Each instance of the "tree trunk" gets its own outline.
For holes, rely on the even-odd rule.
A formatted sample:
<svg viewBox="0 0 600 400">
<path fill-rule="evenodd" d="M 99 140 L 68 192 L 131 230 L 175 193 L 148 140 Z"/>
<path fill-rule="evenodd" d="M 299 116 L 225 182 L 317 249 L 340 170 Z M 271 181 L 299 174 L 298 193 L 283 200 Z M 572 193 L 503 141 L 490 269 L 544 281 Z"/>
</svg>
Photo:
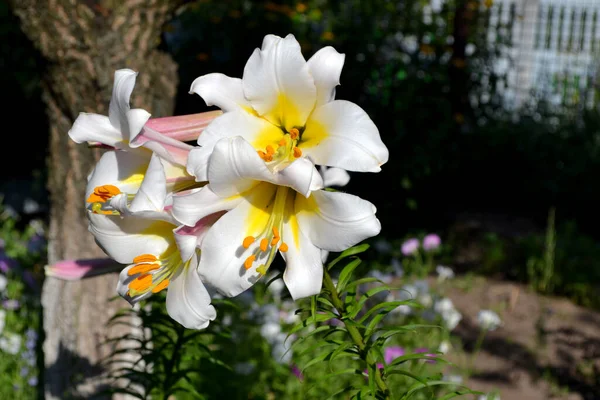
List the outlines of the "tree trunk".
<svg viewBox="0 0 600 400">
<path fill-rule="evenodd" d="M 101 155 L 100 151 L 71 141 L 67 134 L 79 112 L 90 112 L 107 115 L 115 69 L 127 67 L 140 72 L 132 99 L 132 106 L 146 109 L 155 116 L 164 116 L 172 113 L 177 81 L 177 66 L 169 56 L 156 50 L 163 25 L 172 15 L 177 2 L 165 0 L 79 1 L 75 0 L 12 0 L 13 11 L 19 16 L 23 30 L 49 63 L 43 80 L 45 101 L 50 128 L 49 155 L 48 159 L 49 179 L 48 185 L 51 199 L 48 263 L 64 259 L 90 258 L 103 255 L 88 231 L 84 207 L 84 194 L 87 176 Z M 107 327 L 108 319 L 128 304 L 123 300 L 108 302 L 116 293 L 117 274 L 112 274 L 69 283 L 52 278 L 45 279 L 42 296 L 44 312 L 45 398 L 50 399 L 110 397 L 97 395 L 107 386 L 106 372 L 100 362 L 114 349 L 105 343 L 107 339 L 124 334 L 126 327 Z"/>
</svg>

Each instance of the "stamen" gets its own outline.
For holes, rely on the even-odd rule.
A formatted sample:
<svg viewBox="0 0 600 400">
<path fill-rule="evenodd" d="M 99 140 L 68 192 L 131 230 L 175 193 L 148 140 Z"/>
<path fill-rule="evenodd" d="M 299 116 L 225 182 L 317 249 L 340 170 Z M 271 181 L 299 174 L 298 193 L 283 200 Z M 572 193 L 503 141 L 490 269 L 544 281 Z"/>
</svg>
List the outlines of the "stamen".
<svg viewBox="0 0 600 400">
<path fill-rule="evenodd" d="M 302 156 L 302 152 L 300 148 L 296 147 L 294 147 L 293 150 L 293 156 L 296 158 L 298 158 Z"/>
<path fill-rule="evenodd" d="M 136 264 L 146 262 L 155 262 L 159 259 L 154 255 L 150 254 L 143 254 L 138 256 L 133 259 L 133 263 Z"/>
<path fill-rule="evenodd" d="M 298 139 L 299 135 L 299 130 L 296 128 L 292 128 L 289 132 L 291 139 L 294 140 Z"/>
<path fill-rule="evenodd" d="M 280 236 L 278 228 L 275 225 L 272 229 L 274 236 L 275 237 L 279 238 Z"/>
<path fill-rule="evenodd" d="M 259 274 L 264 275 L 266 274 L 267 269 L 265 265 L 263 264 L 264 265 L 260 265 L 256 270 Z"/>
<path fill-rule="evenodd" d="M 103 203 L 122 192 L 116 186 L 112 185 L 103 185 L 95 188 L 93 193 L 88 197 L 87 202 L 90 203 L 94 203 L 96 202 Z"/>
<path fill-rule="evenodd" d="M 243 241 L 243 247 L 247 249 L 255 240 L 256 239 L 252 236 L 247 236 Z"/>
<path fill-rule="evenodd" d="M 260 243 L 260 248 L 263 252 L 267 250 L 268 244 L 268 240 L 267 238 L 263 238 Z"/>
<path fill-rule="evenodd" d="M 129 284 L 129 288 L 135 291 L 143 291 L 145 290 L 151 285 L 152 281 L 152 275 L 148 274 L 145 274 L 140 276 L 135 279 Z"/>
<path fill-rule="evenodd" d="M 280 147 L 282 146 L 286 146 L 287 144 L 286 140 L 284 139 L 286 138 L 282 138 L 279 142 L 280 143 L 278 143 Z"/>
<path fill-rule="evenodd" d="M 128 275 L 131 276 L 138 274 L 145 274 L 149 272 L 160 268 L 160 264 L 140 264 L 133 267 L 128 270 Z"/>
<path fill-rule="evenodd" d="M 284 242 L 283 241 L 279 248 L 279 251 L 283 252 L 287 252 L 289 248 L 287 244 Z"/>
<path fill-rule="evenodd" d="M 152 293 L 157 293 L 168 287 L 169 283 L 170 285 L 170 281 L 169 279 L 165 279 L 157 285 L 152 289 Z"/>
<path fill-rule="evenodd" d="M 271 242 L 271 246 L 273 247 L 273 246 L 277 245 L 278 241 L 279 243 L 280 237 L 278 236 L 274 236 Z"/>
<path fill-rule="evenodd" d="M 251 268 L 254 261 L 255 261 L 256 257 L 255 255 L 250 255 L 244 262 L 244 266 L 246 270 L 250 269 Z"/>
<path fill-rule="evenodd" d="M 265 159 L 267 155 L 264 151 L 260 150 L 257 151 L 257 152 L 260 158 L 264 160 L 265 160 Z"/>
<path fill-rule="evenodd" d="M 271 156 L 271 154 L 272 156 L 275 152 L 274 148 L 270 145 L 267 145 L 266 147 L 266 151 L 267 155 Z"/>
</svg>

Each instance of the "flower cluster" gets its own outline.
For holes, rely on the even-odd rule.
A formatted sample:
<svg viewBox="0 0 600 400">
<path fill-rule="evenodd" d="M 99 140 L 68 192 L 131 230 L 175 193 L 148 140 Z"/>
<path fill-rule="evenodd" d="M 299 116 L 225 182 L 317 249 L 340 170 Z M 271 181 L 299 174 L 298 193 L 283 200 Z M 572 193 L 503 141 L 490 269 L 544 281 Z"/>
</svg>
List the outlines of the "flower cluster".
<svg viewBox="0 0 600 400">
<path fill-rule="evenodd" d="M 152 119 L 146 110 L 130 108 L 129 99 L 134 88 L 137 72 L 126 69 L 116 71 L 108 116 L 81 113 L 69 133 L 72 140 L 110 147 L 89 176 L 85 198 L 90 230 L 99 245 L 114 260 L 127 266 L 121 271 L 117 291 L 132 304 L 167 288 L 166 304 L 169 315 L 187 328 L 202 329 L 217 316 L 210 297 L 215 292 L 231 297 L 242 293 L 266 274 L 279 252 L 286 263 L 283 279 L 292 297 L 296 299 L 320 293 L 324 258 L 328 251 L 341 251 L 379 233 L 380 226 L 374 205 L 358 197 L 328 188 L 347 184 L 347 171 L 378 172 L 389 156 L 374 123 L 362 109 L 351 102 L 334 99 L 345 56 L 331 47 L 323 48 L 306 61 L 294 36 L 280 37 L 268 34 L 247 62 L 241 79 L 214 73 L 199 77 L 191 84 L 191 92 L 200 95 L 208 105 L 218 106 L 222 111 L 185 116 Z"/>
</svg>

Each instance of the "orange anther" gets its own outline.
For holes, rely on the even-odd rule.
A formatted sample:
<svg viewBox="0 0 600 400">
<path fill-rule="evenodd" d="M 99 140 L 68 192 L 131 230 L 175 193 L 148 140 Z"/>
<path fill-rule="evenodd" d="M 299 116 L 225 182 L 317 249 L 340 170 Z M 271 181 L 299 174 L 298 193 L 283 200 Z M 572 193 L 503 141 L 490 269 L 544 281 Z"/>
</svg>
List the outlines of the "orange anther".
<svg viewBox="0 0 600 400">
<path fill-rule="evenodd" d="M 264 151 L 260 150 L 257 151 L 257 152 L 260 158 L 264 160 L 267 156 L 267 155 Z"/>
<path fill-rule="evenodd" d="M 277 227 L 273 227 L 272 229 L 274 237 L 275 236 L 276 237 L 280 237 L 280 235 Z"/>
<path fill-rule="evenodd" d="M 280 238 L 279 236 L 274 236 L 271 242 L 271 246 L 274 246 L 279 242 Z"/>
<path fill-rule="evenodd" d="M 279 248 L 279 251 L 283 252 L 287 252 L 289 248 L 287 244 L 283 242 L 282 243 Z"/>
<path fill-rule="evenodd" d="M 169 283 L 170 285 L 170 281 L 169 279 L 165 279 L 153 288 L 152 291 L 153 293 L 157 293 L 168 287 Z"/>
<path fill-rule="evenodd" d="M 243 241 L 243 247 L 247 249 L 255 240 L 256 239 L 252 236 L 247 236 Z"/>
<path fill-rule="evenodd" d="M 157 257 L 151 254 L 143 254 L 138 256 L 133 259 L 133 264 L 136 264 L 146 262 L 155 262 L 159 259 Z"/>
<path fill-rule="evenodd" d="M 294 140 L 298 139 L 299 135 L 299 130 L 296 128 L 292 128 L 289 132 L 291 139 Z"/>
<path fill-rule="evenodd" d="M 133 267 L 128 270 L 128 275 L 131 276 L 138 274 L 145 274 L 149 272 L 160 268 L 160 264 L 147 264 L 143 263 L 145 264 L 140 264 Z"/>
<path fill-rule="evenodd" d="M 260 243 L 260 248 L 263 252 L 267 250 L 268 243 L 268 239 L 264 238 L 263 238 Z"/>
<path fill-rule="evenodd" d="M 264 161 L 267 162 L 271 162 L 273 160 L 273 156 L 272 155 L 268 155 L 268 154 L 264 157 Z"/>
<path fill-rule="evenodd" d="M 132 290 L 137 291 L 143 291 L 147 289 L 148 289 L 152 282 L 152 275 L 148 274 L 145 274 L 140 276 L 135 279 L 129 284 L 129 288 Z"/>
<path fill-rule="evenodd" d="M 269 156 L 274 154 L 275 152 L 274 148 L 272 147 L 274 146 L 268 145 L 266 147 L 266 152 L 268 156 L 269 154 Z"/>
<path fill-rule="evenodd" d="M 88 197 L 87 202 L 90 203 L 98 202 L 103 203 L 115 196 L 121 193 L 121 192 L 116 186 L 112 185 L 103 185 L 95 188 L 93 193 Z"/>
<path fill-rule="evenodd" d="M 302 156 L 302 152 L 300 148 L 296 147 L 294 147 L 293 150 L 293 156 L 296 158 L 298 158 Z"/>
<path fill-rule="evenodd" d="M 282 138 L 279 142 L 279 144 L 278 142 L 279 146 L 286 146 L 287 144 L 286 140 L 284 139 L 286 138 Z"/>
<path fill-rule="evenodd" d="M 250 269 L 251 268 L 254 261 L 255 261 L 256 257 L 255 255 L 250 255 L 244 262 L 244 266 L 246 270 Z"/>
</svg>

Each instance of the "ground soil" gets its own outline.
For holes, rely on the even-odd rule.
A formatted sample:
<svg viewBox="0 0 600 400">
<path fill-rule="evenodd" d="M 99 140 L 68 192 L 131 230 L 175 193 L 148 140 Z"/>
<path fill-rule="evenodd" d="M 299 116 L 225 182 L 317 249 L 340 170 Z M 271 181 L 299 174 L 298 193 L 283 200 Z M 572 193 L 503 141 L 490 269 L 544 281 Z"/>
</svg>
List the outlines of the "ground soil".
<svg viewBox="0 0 600 400">
<path fill-rule="evenodd" d="M 496 330 L 488 333 L 483 342 L 482 349 L 475 359 L 474 372 L 466 382 L 470 388 L 486 392 L 498 390 L 502 400 L 541 400 L 552 399 L 585 400 L 600 399 L 600 313 L 580 307 L 565 299 L 542 296 L 531 291 L 525 286 L 516 283 L 480 278 L 467 284 L 459 276 L 443 290 L 463 315 L 463 319 L 453 332 L 458 339 L 456 347 L 446 355 L 450 360 L 463 365 L 473 351 L 479 332 L 476 322 L 478 312 L 483 309 L 491 309 L 498 312 L 504 323 Z"/>
</svg>

